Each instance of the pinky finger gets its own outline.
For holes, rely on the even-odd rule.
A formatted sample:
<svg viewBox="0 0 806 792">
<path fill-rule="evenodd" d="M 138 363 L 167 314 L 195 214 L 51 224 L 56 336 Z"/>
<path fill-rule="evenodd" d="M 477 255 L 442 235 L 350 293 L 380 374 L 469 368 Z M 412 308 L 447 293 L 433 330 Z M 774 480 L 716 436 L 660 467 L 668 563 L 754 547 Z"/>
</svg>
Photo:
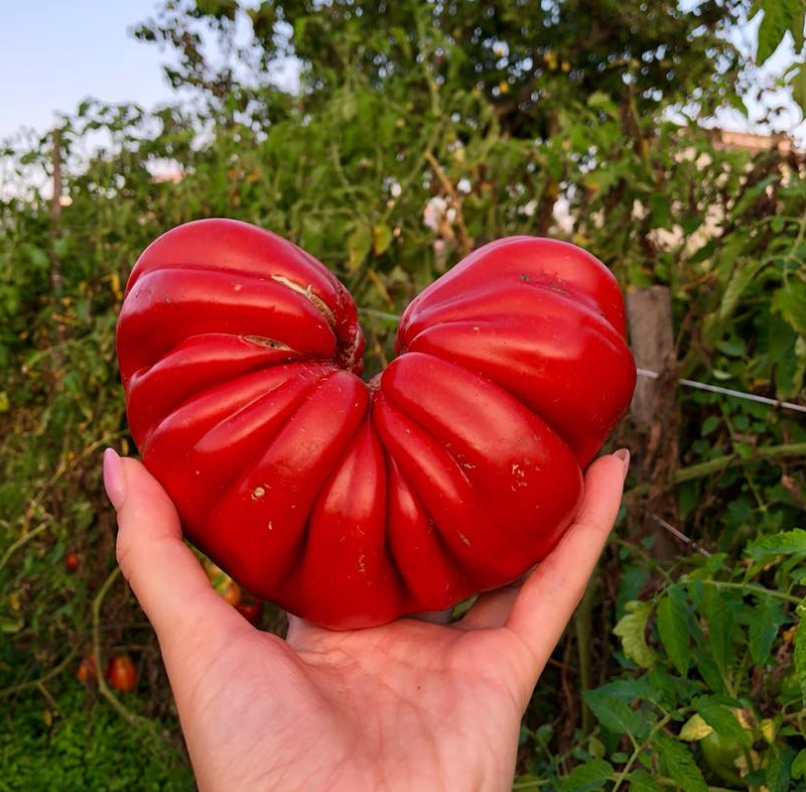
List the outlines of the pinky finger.
<svg viewBox="0 0 806 792">
<path fill-rule="evenodd" d="M 585 477 L 585 491 L 582 505 L 576 518 L 557 546 L 528 578 L 515 599 L 505 623 L 505 628 L 516 634 L 529 650 L 533 683 L 537 679 L 584 593 L 587 584 L 616 519 L 621 499 L 629 458 L 628 452 L 624 452 L 600 458 L 590 467 Z"/>
</svg>

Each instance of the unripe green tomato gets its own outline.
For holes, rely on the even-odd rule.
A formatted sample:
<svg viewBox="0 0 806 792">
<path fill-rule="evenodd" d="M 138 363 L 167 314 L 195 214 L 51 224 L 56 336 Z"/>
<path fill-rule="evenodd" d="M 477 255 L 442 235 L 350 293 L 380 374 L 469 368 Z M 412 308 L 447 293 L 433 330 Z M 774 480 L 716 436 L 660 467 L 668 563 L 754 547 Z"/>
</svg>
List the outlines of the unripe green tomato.
<svg viewBox="0 0 806 792">
<path fill-rule="evenodd" d="M 743 746 L 735 739 L 718 734 L 715 730 L 699 741 L 707 766 L 722 780 L 731 784 L 738 784 L 742 786 L 747 786 L 746 782 L 739 773 L 736 761 L 745 757 Z"/>
<path fill-rule="evenodd" d="M 777 694 L 778 698 L 782 703 L 800 699 L 801 695 L 801 691 L 799 681 L 796 673 L 793 669 L 783 676 L 777 684 Z"/>
</svg>

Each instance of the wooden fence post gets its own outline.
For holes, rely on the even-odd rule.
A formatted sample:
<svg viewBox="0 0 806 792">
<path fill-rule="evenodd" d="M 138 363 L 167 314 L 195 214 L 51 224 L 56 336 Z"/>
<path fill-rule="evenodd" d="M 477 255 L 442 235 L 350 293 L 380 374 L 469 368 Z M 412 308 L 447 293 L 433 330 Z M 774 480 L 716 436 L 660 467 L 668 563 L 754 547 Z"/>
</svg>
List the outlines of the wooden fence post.
<svg viewBox="0 0 806 792">
<path fill-rule="evenodd" d="M 659 374 L 657 379 L 639 376 L 631 407 L 631 416 L 637 429 L 646 441 L 636 452 L 637 471 L 642 481 L 650 483 L 650 491 L 646 500 L 640 502 L 640 519 L 643 529 L 654 536 L 656 556 L 664 562 L 674 557 L 676 550 L 673 540 L 656 519 L 661 518 L 674 522 L 677 514 L 676 501 L 673 491 L 663 494 L 660 487 L 651 486 L 666 481 L 676 470 L 678 445 L 677 432 L 679 424 L 674 385 L 676 356 L 675 352 L 670 289 L 664 286 L 652 286 L 627 292 L 627 308 L 632 351 L 638 368 L 648 369 Z"/>
</svg>

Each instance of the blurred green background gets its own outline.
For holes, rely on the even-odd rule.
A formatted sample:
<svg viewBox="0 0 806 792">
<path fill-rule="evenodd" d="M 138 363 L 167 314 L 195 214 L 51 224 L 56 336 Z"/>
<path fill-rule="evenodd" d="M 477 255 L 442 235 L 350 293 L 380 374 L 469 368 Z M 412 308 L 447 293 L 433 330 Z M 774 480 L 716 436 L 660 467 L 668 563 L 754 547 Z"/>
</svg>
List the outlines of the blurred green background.
<svg viewBox="0 0 806 792">
<path fill-rule="evenodd" d="M 806 636 L 797 630 L 806 566 L 806 415 L 673 385 L 679 376 L 803 404 L 806 344 L 806 161 L 796 139 L 768 133 L 794 106 L 806 106 L 803 0 L 675 2 L 671 0 L 510 0 L 435 2 L 160 0 L 146 21 L 130 19 L 136 39 L 162 49 L 174 99 L 156 109 L 86 99 L 44 135 L 14 135 L 0 154 L 0 790 L 193 789 L 193 783 L 155 636 L 115 568 L 113 516 L 102 492 L 99 455 L 107 444 L 131 454 L 114 352 L 114 327 L 128 273 L 143 247 L 170 226 L 202 217 L 225 216 L 250 221 L 292 239 L 326 263 L 350 289 L 362 311 L 370 374 L 390 360 L 397 316 L 413 296 L 472 249 L 511 234 L 550 235 L 578 243 L 605 261 L 627 292 L 665 286 L 671 298 L 673 351 L 652 421 L 625 420 L 612 443 L 632 448 L 634 461 L 620 522 L 573 623 L 556 651 L 523 721 L 516 790 L 805 790 Z M 116 656 L 133 660 L 133 690 L 94 672 Z M 720 120 L 748 113 L 758 122 L 751 135 L 726 132 Z M 258 618 L 264 628 L 283 632 L 283 616 L 267 606 Z M 780 46 L 790 53 L 776 75 L 759 68 Z M 226 594 L 230 583 L 212 570 L 212 581 Z"/>
</svg>

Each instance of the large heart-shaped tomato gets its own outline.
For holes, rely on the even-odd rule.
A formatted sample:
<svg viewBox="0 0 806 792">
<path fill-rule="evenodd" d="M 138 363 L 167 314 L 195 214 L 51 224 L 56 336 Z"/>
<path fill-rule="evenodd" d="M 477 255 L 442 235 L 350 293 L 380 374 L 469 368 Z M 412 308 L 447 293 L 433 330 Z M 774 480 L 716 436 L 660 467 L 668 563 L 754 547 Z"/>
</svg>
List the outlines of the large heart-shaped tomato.
<svg viewBox="0 0 806 792">
<path fill-rule="evenodd" d="M 635 381 L 635 365 L 626 344 L 623 302 L 616 280 L 597 259 L 575 246 L 546 239 L 516 236 L 483 246 L 420 294 L 405 311 L 397 336 L 397 358 L 372 382 L 361 380 L 363 340 L 354 303 L 345 288 L 321 263 L 289 242 L 253 226 L 229 220 L 206 220 L 183 225 L 163 235 L 144 252 L 131 273 L 118 325 L 117 344 L 131 431 L 147 467 L 163 484 L 178 509 L 187 536 L 246 589 L 320 625 L 343 629 L 378 625 L 406 613 L 447 608 L 475 592 L 492 589 L 516 579 L 550 551 L 574 515 L 581 496 L 581 474 L 629 404 Z"/>
</svg>

